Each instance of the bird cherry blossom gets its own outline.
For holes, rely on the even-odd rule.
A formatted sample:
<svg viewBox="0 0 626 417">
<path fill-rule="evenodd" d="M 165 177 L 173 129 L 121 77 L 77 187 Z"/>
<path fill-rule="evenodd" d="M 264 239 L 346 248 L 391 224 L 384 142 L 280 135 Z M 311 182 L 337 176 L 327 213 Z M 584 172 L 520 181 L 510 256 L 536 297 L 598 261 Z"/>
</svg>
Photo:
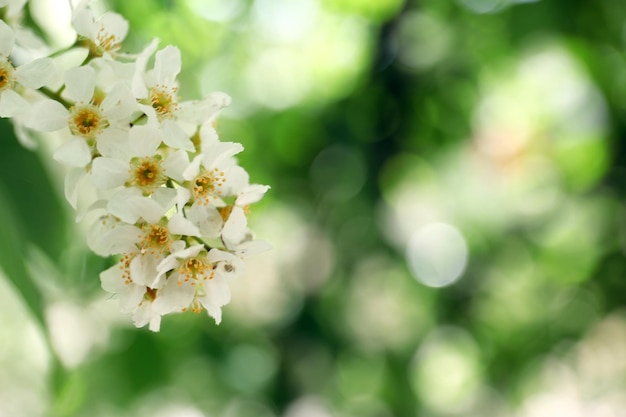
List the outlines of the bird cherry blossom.
<svg viewBox="0 0 626 417">
<path fill-rule="evenodd" d="M 14 54 L 16 41 L 21 51 L 28 42 L 17 42 L 22 35 L 13 29 L 19 25 L 17 11 L 9 26 L 5 18 L 9 10 L 21 10 L 25 0 L 0 0 L 0 117 L 11 117 L 17 132 L 26 137 L 31 130 L 62 140 L 51 156 L 66 167 L 65 192 L 68 201 L 77 211 L 77 221 L 91 222 L 86 238 L 88 247 L 98 255 L 111 258 L 112 264 L 99 274 L 102 289 L 118 301 L 122 312 L 130 315 L 135 326 L 160 331 L 162 316 L 185 311 L 205 312 L 219 324 L 222 319 L 222 308 L 231 301 L 230 283 L 245 270 L 245 258 L 268 249 L 269 244 L 255 238 L 246 221 L 250 206 L 261 199 L 270 187 L 250 183 L 249 175 L 235 157 L 244 150 L 241 144 L 220 138 L 215 127 L 217 114 L 232 101 L 225 93 L 215 92 L 199 100 L 182 100 L 178 95 L 178 78 L 182 65 L 180 49 L 168 45 L 159 50 L 155 39 L 135 55 L 119 52 L 129 29 L 128 22 L 119 14 L 108 12 L 96 18 L 88 0 L 82 0 L 72 10 L 72 22 L 78 40 L 66 50 L 54 52 L 54 57 L 75 50 L 82 61 L 64 65 L 57 78 L 51 56 L 17 63 L 14 55 L 33 56 L 37 54 Z"/>
<path fill-rule="evenodd" d="M 78 34 L 82 44 L 88 48 L 92 57 L 101 57 L 114 58 L 121 47 L 121 44 L 128 32 L 129 28 L 128 22 L 120 15 L 112 12 L 108 12 L 96 19 L 89 5 L 89 0 L 83 0 L 73 9 L 72 24 Z"/>
<path fill-rule="evenodd" d="M 92 161 L 93 157 L 99 153 L 98 144 L 99 139 L 112 141 L 123 135 L 128 125 L 127 119 L 132 115 L 136 108 L 136 104 L 129 91 L 123 83 L 114 84 L 107 93 L 96 88 L 96 74 L 94 69 L 88 65 L 69 69 L 65 75 L 64 92 L 66 99 L 63 103 L 50 99 L 43 99 L 33 107 L 28 127 L 40 131 L 55 131 L 67 128 L 71 136 L 70 140 L 60 147 L 55 153 L 55 159 L 70 166 L 83 167 Z"/>
<path fill-rule="evenodd" d="M 12 28 L 0 19 L 0 117 L 15 117 L 24 113 L 31 106 L 18 91 L 23 88 L 38 89 L 52 80 L 55 74 L 54 64 L 50 58 L 40 58 L 16 67 L 11 60 L 10 56 L 15 44 L 15 34 Z"/>
</svg>

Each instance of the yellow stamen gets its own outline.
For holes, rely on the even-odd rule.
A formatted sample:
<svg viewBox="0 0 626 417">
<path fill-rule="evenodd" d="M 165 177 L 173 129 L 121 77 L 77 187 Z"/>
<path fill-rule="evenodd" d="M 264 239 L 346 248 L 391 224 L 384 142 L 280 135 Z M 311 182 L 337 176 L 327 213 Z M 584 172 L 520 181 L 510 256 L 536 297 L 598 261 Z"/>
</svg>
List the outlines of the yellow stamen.
<svg viewBox="0 0 626 417">
<path fill-rule="evenodd" d="M 115 35 L 107 33 L 102 26 L 96 37 L 98 47 L 103 51 L 108 52 L 115 52 L 121 48 L 121 42 L 117 39 Z"/>
<path fill-rule="evenodd" d="M 150 90 L 149 99 L 150 104 L 161 118 L 172 118 L 175 112 L 179 109 L 177 91 L 177 87 L 170 87 L 162 85 L 157 85 Z"/>
<path fill-rule="evenodd" d="M 70 107 L 70 111 L 69 124 L 70 130 L 73 135 L 91 139 L 94 137 L 108 126 L 108 122 L 98 107 L 91 104 L 81 104 Z"/>
<path fill-rule="evenodd" d="M 8 90 L 13 87 L 14 83 L 13 72 L 14 68 L 8 60 L 4 59 L 0 59 L 0 91 Z"/>
<path fill-rule="evenodd" d="M 211 201 L 211 199 L 216 199 L 225 192 L 222 187 L 225 185 L 226 181 L 225 173 L 217 168 L 214 168 L 214 170 L 199 176 L 194 180 L 193 194 L 195 199 L 204 205 L 208 205 Z"/>
<path fill-rule="evenodd" d="M 153 157 L 138 158 L 133 158 L 130 163 L 130 178 L 126 185 L 129 186 L 134 186 L 142 189 L 144 195 L 149 196 L 159 187 L 165 184 L 166 180 L 166 177 L 161 166 L 161 157 L 158 155 Z"/>
<path fill-rule="evenodd" d="M 213 266 L 205 261 L 203 258 L 195 257 L 186 260 L 178 269 L 180 276 L 178 283 L 178 285 L 191 281 L 191 285 L 195 285 L 199 282 L 202 286 L 202 282 L 207 279 L 213 279 L 214 275 Z"/>
<path fill-rule="evenodd" d="M 146 225 L 141 228 L 145 231 L 139 244 L 139 246 L 141 253 L 157 254 L 166 252 L 170 250 L 171 242 L 171 237 L 167 228 L 160 225 Z"/>
</svg>

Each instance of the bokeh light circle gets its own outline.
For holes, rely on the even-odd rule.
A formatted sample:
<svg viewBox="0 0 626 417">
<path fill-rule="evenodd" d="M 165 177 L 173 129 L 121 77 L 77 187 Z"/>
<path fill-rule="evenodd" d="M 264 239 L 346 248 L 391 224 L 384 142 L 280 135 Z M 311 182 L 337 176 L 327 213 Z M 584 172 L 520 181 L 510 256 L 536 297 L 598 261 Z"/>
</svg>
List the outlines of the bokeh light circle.
<svg viewBox="0 0 626 417">
<path fill-rule="evenodd" d="M 458 229 L 451 225 L 443 223 L 431 223 L 417 230 L 412 236 L 406 250 L 406 259 L 413 276 L 419 281 L 428 286 L 435 287 L 443 287 L 451 284 L 458 280 L 463 273 L 467 264 L 468 252 L 466 241 Z"/>
</svg>

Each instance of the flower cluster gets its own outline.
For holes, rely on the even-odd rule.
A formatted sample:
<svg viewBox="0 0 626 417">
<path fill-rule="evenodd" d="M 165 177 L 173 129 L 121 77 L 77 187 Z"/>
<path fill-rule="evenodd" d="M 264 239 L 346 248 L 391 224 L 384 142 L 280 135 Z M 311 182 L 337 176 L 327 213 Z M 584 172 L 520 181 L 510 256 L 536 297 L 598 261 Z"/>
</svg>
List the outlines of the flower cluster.
<svg viewBox="0 0 626 417">
<path fill-rule="evenodd" d="M 245 219 L 250 205 L 260 200 L 269 187 L 250 183 L 247 172 L 237 164 L 235 156 L 244 149 L 239 143 L 220 141 L 215 126 L 216 114 L 231 101 L 224 93 L 214 93 L 202 100 L 182 102 L 177 94 L 177 77 L 181 68 L 181 57 L 178 48 L 167 46 L 159 50 L 156 39 L 135 56 L 119 52 L 128 30 L 128 22 L 118 14 L 110 12 L 96 18 L 85 0 L 72 9 L 72 23 L 78 38 L 68 50 L 51 53 L 31 50 L 20 42 L 19 15 L 26 1 L 0 0 L 0 116 L 12 118 L 18 136 L 27 146 L 33 143 L 31 132 L 56 132 L 64 137 L 64 142 L 53 154 L 54 159 L 68 167 L 65 189 L 67 199 L 78 212 L 78 219 L 96 218 L 87 237 L 89 247 L 100 256 L 117 256 L 119 262 L 100 274 L 102 288 L 118 298 L 122 311 L 132 314 L 136 327 L 147 325 L 158 332 L 162 315 L 188 310 L 199 312 L 204 310 L 219 323 L 221 319 L 221 307 L 230 301 L 229 281 L 244 270 L 244 257 L 268 249 L 265 242 L 254 239 Z M 70 51 L 81 51 L 79 62 L 71 66 L 59 58 Z"/>
</svg>

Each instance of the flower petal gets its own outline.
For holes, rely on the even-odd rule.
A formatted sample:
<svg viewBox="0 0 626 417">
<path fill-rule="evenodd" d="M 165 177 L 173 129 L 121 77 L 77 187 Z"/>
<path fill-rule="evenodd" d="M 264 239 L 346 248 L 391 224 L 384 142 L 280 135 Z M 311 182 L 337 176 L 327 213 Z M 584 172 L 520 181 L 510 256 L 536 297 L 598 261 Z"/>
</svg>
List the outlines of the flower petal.
<svg viewBox="0 0 626 417">
<path fill-rule="evenodd" d="M 135 257 L 130 264 L 130 272 L 133 282 L 139 285 L 150 286 L 157 276 L 157 272 L 156 267 L 161 260 L 159 256 L 146 253 Z"/>
<path fill-rule="evenodd" d="M 235 252 L 236 252 L 238 256 L 243 257 L 249 256 L 264 252 L 272 249 L 272 245 L 267 242 L 263 240 L 250 240 L 242 243 L 238 245 Z"/>
<path fill-rule="evenodd" d="M 167 176 L 177 181 L 182 182 L 184 181 L 183 173 L 189 164 L 188 153 L 183 150 L 179 150 L 172 153 L 163 161 L 162 165 Z"/>
<path fill-rule="evenodd" d="M 91 39 L 95 38 L 96 33 L 96 28 L 94 24 L 94 18 L 93 13 L 88 6 L 88 0 L 83 0 L 74 8 L 73 13 L 72 20 L 72 24 L 77 34 Z"/>
<path fill-rule="evenodd" d="M 246 265 L 239 257 L 230 254 L 232 258 L 217 263 L 214 269 L 214 277 L 226 278 L 230 279 L 235 278 L 240 275 L 244 273 Z"/>
<path fill-rule="evenodd" d="M 236 256 L 228 252 L 216 248 L 212 248 L 208 253 L 207 258 L 210 262 L 214 263 L 221 262 L 232 262 L 238 259 Z"/>
<path fill-rule="evenodd" d="M 192 161 L 183 172 L 183 176 L 185 180 L 189 181 L 195 179 L 198 175 L 200 171 L 200 167 L 203 157 L 202 155 L 197 155 Z"/>
<path fill-rule="evenodd" d="M 209 239 L 218 238 L 223 225 L 223 220 L 218 210 L 212 206 L 204 206 L 201 204 L 194 204 L 186 211 L 187 217 L 200 231 L 201 237 Z"/>
<path fill-rule="evenodd" d="M 167 46 L 156 53 L 154 70 L 157 83 L 167 85 L 173 85 L 177 76 L 181 69 L 181 57 L 180 50 L 173 46 Z"/>
<path fill-rule="evenodd" d="M 40 58 L 16 68 L 15 73 L 16 80 L 21 84 L 29 88 L 37 89 L 53 81 L 56 75 L 56 68 L 52 59 L 45 57 L 47 58 Z"/>
<path fill-rule="evenodd" d="M 109 127 L 99 134 L 96 146 L 101 155 L 125 161 L 129 161 L 133 155 L 129 151 L 128 147 L 129 140 L 128 135 L 128 131 L 112 127 Z"/>
<path fill-rule="evenodd" d="M 77 103 L 89 103 L 93 96 L 95 87 L 96 77 L 94 69 L 88 66 L 79 66 L 81 67 L 71 68 L 66 71 L 64 78 L 65 84 L 65 91 L 68 97 Z"/>
<path fill-rule="evenodd" d="M 18 123 L 13 124 L 15 134 L 17 138 L 21 145 L 30 150 L 36 149 L 38 142 L 38 136 L 33 134 L 33 130 L 29 129 L 23 125 Z"/>
<path fill-rule="evenodd" d="M 86 173 L 85 169 L 81 168 L 76 168 L 69 170 L 65 178 L 64 185 L 65 198 L 70 204 L 75 210 L 77 207 L 79 191 L 79 186 L 82 181 L 85 177 Z"/>
<path fill-rule="evenodd" d="M 203 153 L 207 153 L 210 151 L 211 147 L 219 143 L 220 143 L 219 136 L 212 122 L 207 122 L 201 126 L 199 134 L 200 134 L 201 144 L 201 150 Z"/>
<path fill-rule="evenodd" d="M 118 264 L 115 265 L 100 273 L 101 285 L 104 290 L 111 293 L 118 293 L 124 291 L 126 287 L 123 276 L 123 270 L 120 269 Z"/>
<path fill-rule="evenodd" d="M 196 226 L 192 222 L 185 218 L 184 218 L 182 214 L 178 213 L 173 215 L 170 219 L 168 223 L 168 229 L 171 234 L 179 235 L 192 236 L 200 237 L 200 232 Z"/>
<path fill-rule="evenodd" d="M 53 158 L 57 161 L 69 166 L 78 167 L 85 167 L 91 160 L 91 151 L 83 138 L 75 137 L 54 151 Z"/>
<path fill-rule="evenodd" d="M 149 330 L 153 332 L 158 332 L 160 329 L 161 317 L 160 315 L 153 312 L 150 319 L 149 324 Z"/>
<path fill-rule="evenodd" d="M 67 126 L 68 126 L 69 113 L 65 107 L 57 101 L 45 99 L 34 104 L 29 115 L 24 124 L 28 127 L 35 130 L 46 132 L 55 131 Z"/>
<path fill-rule="evenodd" d="M 158 187 L 153 193 L 151 197 L 154 201 L 158 203 L 161 208 L 162 206 L 163 212 L 167 211 L 171 208 L 177 203 L 179 197 L 178 194 L 179 194 L 177 190 L 172 188 L 166 187 Z"/>
<path fill-rule="evenodd" d="M 237 197 L 235 204 L 241 207 L 255 203 L 259 201 L 269 189 L 270 187 L 266 185 L 253 184 L 246 187 L 241 191 Z"/>
<path fill-rule="evenodd" d="M 135 62 L 135 71 L 132 79 L 131 88 L 134 96 L 139 99 L 145 98 L 148 94 L 148 90 L 145 84 L 144 75 L 147 63 L 149 59 L 156 50 L 158 46 L 158 39 L 153 39 L 139 55 Z"/>
<path fill-rule="evenodd" d="M 227 171 L 226 176 L 226 183 L 224 184 L 225 192 L 231 195 L 236 195 L 241 193 L 248 187 L 249 183 L 249 175 L 242 167 L 238 166 L 233 166 Z"/>
<path fill-rule="evenodd" d="M 129 28 L 129 24 L 127 20 L 119 14 L 114 12 L 107 12 L 103 14 L 97 22 L 107 35 L 114 35 L 116 43 L 120 43 L 126 36 Z"/>
<path fill-rule="evenodd" d="M 136 243 L 138 242 L 141 230 L 134 226 L 129 224 L 118 224 L 104 232 L 102 226 L 102 222 L 107 220 L 101 220 L 93 225 L 88 235 L 87 243 L 91 250 L 101 256 L 109 256 L 115 254 L 132 253 L 137 251 Z"/>
<path fill-rule="evenodd" d="M 15 34 L 12 28 L 9 26 L 2 20 L 0 20 L 0 57 L 8 57 L 12 51 L 15 41 Z"/>
<path fill-rule="evenodd" d="M 243 208 L 236 206 L 234 206 L 228 218 L 225 223 L 221 233 L 223 239 L 227 247 L 231 248 L 242 242 L 245 239 L 247 231 L 247 220 Z"/>
<path fill-rule="evenodd" d="M 195 149 L 193 144 L 189 137 L 181 127 L 172 120 L 166 120 L 162 122 L 163 136 L 163 141 L 169 146 L 176 149 L 183 149 L 192 153 Z"/>
<path fill-rule="evenodd" d="M 133 126 L 129 132 L 129 146 L 133 155 L 142 157 L 155 155 L 154 154 L 162 141 L 162 136 L 158 129 L 148 126 Z"/>
<path fill-rule="evenodd" d="M 128 178 L 128 170 L 129 168 L 128 163 L 115 159 L 103 157 L 99 157 L 94 160 L 92 166 L 92 176 L 94 185 L 101 189 L 110 189 L 123 185 Z"/>
<path fill-rule="evenodd" d="M 20 95 L 13 90 L 9 89 L 0 94 L 0 117 L 14 117 L 21 114 L 25 113 L 29 108 L 29 103 Z"/>
<path fill-rule="evenodd" d="M 182 120 L 193 123 L 196 125 L 201 125 L 209 121 L 212 121 L 218 112 L 223 108 L 231 104 L 231 98 L 227 94 L 219 92 L 212 93 L 201 101 L 190 101 L 179 103 L 180 109 L 177 116 Z"/>
<path fill-rule="evenodd" d="M 157 266 L 158 277 L 157 278 L 170 271 L 178 267 L 180 263 L 174 254 L 170 254 L 160 262 Z"/>
<path fill-rule="evenodd" d="M 173 255 L 178 258 L 183 259 L 196 256 L 204 249 L 204 245 L 200 244 L 199 244 L 191 246 L 191 247 L 180 250 L 177 251 L 172 254 Z"/>
<path fill-rule="evenodd" d="M 117 83 L 112 88 L 102 102 L 100 106 L 103 112 L 109 120 L 120 120 L 128 117 L 138 109 L 134 98 L 128 86 L 122 83 Z"/>
<path fill-rule="evenodd" d="M 176 204 L 178 207 L 180 209 L 185 206 L 188 201 L 189 201 L 191 197 L 191 193 L 187 188 L 183 188 L 181 187 L 176 189 L 177 194 L 176 199 Z"/>
<path fill-rule="evenodd" d="M 204 156 L 203 165 L 208 169 L 216 166 L 225 160 L 243 151 L 244 149 L 240 143 L 232 142 L 215 142 L 213 145 L 203 148 L 203 152 Z"/>
<path fill-rule="evenodd" d="M 217 278 L 207 281 L 205 284 L 206 295 L 199 298 L 199 300 L 209 315 L 215 319 L 216 324 L 221 323 L 221 307 L 229 303 L 231 298 L 231 293 L 228 284 L 223 279 Z"/>
<path fill-rule="evenodd" d="M 161 314 L 165 314 L 181 310 L 190 305 L 195 294 L 195 289 L 190 285 L 179 285 L 177 278 L 178 274 L 174 274 L 168 278 L 167 282 L 159 294 L 159 295 L 153 304 L 153 309 Z"/>
<path fill-rule="evenodd" d="M 149 323 L 149 329 L 152 331 L 158 331 L 160 327 L 160 315 L 154 314 L 152 306 L 153 303 L 147 300 L 142 300 L 137 307 L 133 312 L 133 316 L 132 318 L 134 325 L 138 328 L 142 327 Z"/>
<path fill-rule="evenodd" d="M 155 223 L 160 220 L 164 213 L 163 208 L 157 203 L 151 199 L 141 196 L 141 191 L 135 188 L 126 188 L 121 190 L 111 197 L 107 206 L 107 210 L 112 214 L 118 217 L 125 222 L 132 224 L 136 223 L 139 218 L 143 218 L 150 223 Z"/>
</svg>

